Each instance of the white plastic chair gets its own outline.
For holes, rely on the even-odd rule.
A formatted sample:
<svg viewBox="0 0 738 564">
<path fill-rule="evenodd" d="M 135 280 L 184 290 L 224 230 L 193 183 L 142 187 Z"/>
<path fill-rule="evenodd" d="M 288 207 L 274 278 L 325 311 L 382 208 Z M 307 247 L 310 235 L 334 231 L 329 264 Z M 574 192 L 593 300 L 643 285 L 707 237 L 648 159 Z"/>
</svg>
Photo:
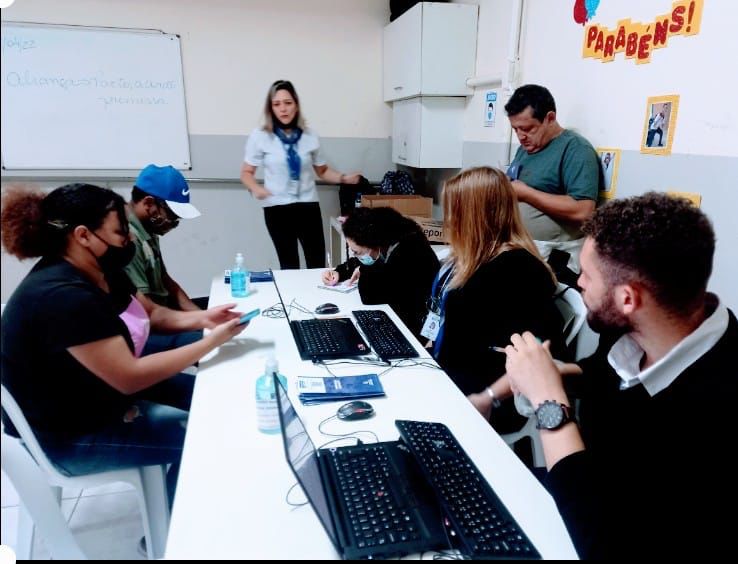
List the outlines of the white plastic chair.
<svg viewBox="0 0 738 564">
<path fill-rule="evenodd" d="M 575 288 L 559 283 L 555 297 L 555 303 L 561 314 L 564 321 L 564 334 L 566 346 L 573 348 L 576 360 L 589 356 L 596 349 L 599 339 L 598 335 L 591 330 L 586 322 L 587 310 L 581 295 Z M 512 448 L 514 444 L 526 437 L 530 438 L 532 446 L 532 461 L 534 467 L 545 467 L 545 461 L 539 432 L 536 428 L 536 421 L 535 416 L 530 416 L 523 427 L 519 431 L 502 435 L 503 440 Z"/>
<path fill-rule="evenodd" d="M 587 310 L 581 295 L 575 288 L 559 283 L 556 295 L 555 302 L 565 321 L 564 329 L 566 346 L 573 346 L 574 357 L 575 361 L 588 357 L 595 352 L 599 343 L 599 335 L 590 328 L 586 320 Z"/>
<path fill-rule="evenodd" d="M 127 482 L 135 488 L 142 516 L 149 560 L 163 557 L 167 536 L 170 516 L 166 484 L 166 465 L 145 466 L 69 477 L 62 474 L 47 458 L 14 398 L 3 384 L 1 388 L 2 408 L 16 428 L 21 440 L 2 433 L 2 466 L 19 494 L 21 502 L 18 531 L 17 554 L 18 559 L 31 559 L 35 528 L 39 531 L 52 557 L 56 559 L 82 559 L 86 558 L 69 529 L 60 507 L 62 487 L 83 489 L 115 482 Z"/>
</svg>

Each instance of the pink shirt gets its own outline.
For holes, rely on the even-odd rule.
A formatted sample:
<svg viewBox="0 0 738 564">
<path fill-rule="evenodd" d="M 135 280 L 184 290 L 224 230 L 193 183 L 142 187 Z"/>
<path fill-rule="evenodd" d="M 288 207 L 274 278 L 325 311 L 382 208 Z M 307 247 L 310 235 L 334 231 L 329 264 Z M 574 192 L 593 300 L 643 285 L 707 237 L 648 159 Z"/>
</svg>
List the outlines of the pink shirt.
<svg viewBox="0 0 738 564">
<path fill-rule="evenodd" d="M 126 325 L 128 329 L 134 345 L 134 353 L 136 357 L 140 357 L 150 332 L 150 321 L 147 313 L 142 304 L 133 296 L 126 310 L 119 315 L 121 319 Z"/>
</svg>

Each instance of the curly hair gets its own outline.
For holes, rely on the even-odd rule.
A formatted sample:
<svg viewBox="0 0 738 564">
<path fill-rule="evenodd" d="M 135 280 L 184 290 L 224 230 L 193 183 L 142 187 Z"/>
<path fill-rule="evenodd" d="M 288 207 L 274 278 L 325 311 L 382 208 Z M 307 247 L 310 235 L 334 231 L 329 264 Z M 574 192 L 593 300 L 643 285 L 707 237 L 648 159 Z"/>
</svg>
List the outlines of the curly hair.
<svg viewBox="0 0 738 564">
<path fill-rule="evenodd" d="M 424 237 L 423 231 L 416 222 L 404 216 L 394 209 L 387 207 L 379 207 L 373 208 L 361 207 L 354 210 L 344 223 L 342 229 L 344 236 L 351 239 L 361 246 L 372 248 L 385 248 L 410 235 L 416 235 Z"/>
<path fill-rule="evenodd" d="M 672 197 L 662 193 L 650 192 L 640 196 L 611 201 L 596 211 L 593 216 L 583 227 L 583 232 L 594 240 L 596 251 L 603 264 L 603 273 L 609 286 L 632 282 L 638 282 L 645 286 L 660 305 L 675 313 L 691 310 L 702 301 L 712 269 L 715 241 L 715 235 L 709 219 L 686 199 Z"/>
<path fill-rule="evenodd" d="M 111 190 L 88 184 L 68 184 L 45 194 L 38 188 L 28 185 L 11 185 L 4 192 L 2 198 L 2 243 L 8 253 L 22 259 L 44 256 L 54 256 L 63 253 L 67 244 L 67 236 L 76 226 L 84 225 L 93 230 L 100 227 L 110 211 L 116 211 L 123 229 L 127 229 L 128 222 L 125 213 L 125 203 L 122 197 Z"/>
</svg>

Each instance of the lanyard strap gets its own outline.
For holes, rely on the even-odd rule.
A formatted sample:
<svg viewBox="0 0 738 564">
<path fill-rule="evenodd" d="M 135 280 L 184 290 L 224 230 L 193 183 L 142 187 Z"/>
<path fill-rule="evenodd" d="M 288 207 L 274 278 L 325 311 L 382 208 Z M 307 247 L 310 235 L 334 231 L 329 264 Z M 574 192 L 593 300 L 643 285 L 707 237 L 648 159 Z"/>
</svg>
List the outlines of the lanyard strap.
<svg viewBox="0 0 738 564">
<path fill-rule="evenodd" d="M 445 308 L 448 292 L 446 288 L 451 278 L 452 270 L 451 265 L 447 264 L 442 268 L 434 282 L 432 289 L 431 306 L 438 305 L 439 325 L 439 330 L 433 345 L 433 355 L 437 360 L 443 338 L 445 327 Z M 441 285 L 441 279 L 443 279 L 443 283 Z"/>
</svg>

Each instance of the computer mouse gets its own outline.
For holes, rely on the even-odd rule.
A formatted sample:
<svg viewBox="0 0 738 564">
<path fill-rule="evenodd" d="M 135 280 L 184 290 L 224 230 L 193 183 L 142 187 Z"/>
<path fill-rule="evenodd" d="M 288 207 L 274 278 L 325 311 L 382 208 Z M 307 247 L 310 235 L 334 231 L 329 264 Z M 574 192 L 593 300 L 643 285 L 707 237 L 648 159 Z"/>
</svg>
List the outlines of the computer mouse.
<svg viewBox="0 0 738 564">
<path fill-rule="evenodd" d="M 332 303 L 325 303 L 316 307 L 315 313 L 320 314 L 334 314 L 340 311 L 338 306 Z"/>
<path fill-rule="evenodd" d="M 374 408 L 368 402 L 362 401 L 352 401 L 339 407 L 337 411 L 337 417 L 342 420 L 356 420 L 365 419 L 372 416 L 374 413 Z"/>
</svg>

